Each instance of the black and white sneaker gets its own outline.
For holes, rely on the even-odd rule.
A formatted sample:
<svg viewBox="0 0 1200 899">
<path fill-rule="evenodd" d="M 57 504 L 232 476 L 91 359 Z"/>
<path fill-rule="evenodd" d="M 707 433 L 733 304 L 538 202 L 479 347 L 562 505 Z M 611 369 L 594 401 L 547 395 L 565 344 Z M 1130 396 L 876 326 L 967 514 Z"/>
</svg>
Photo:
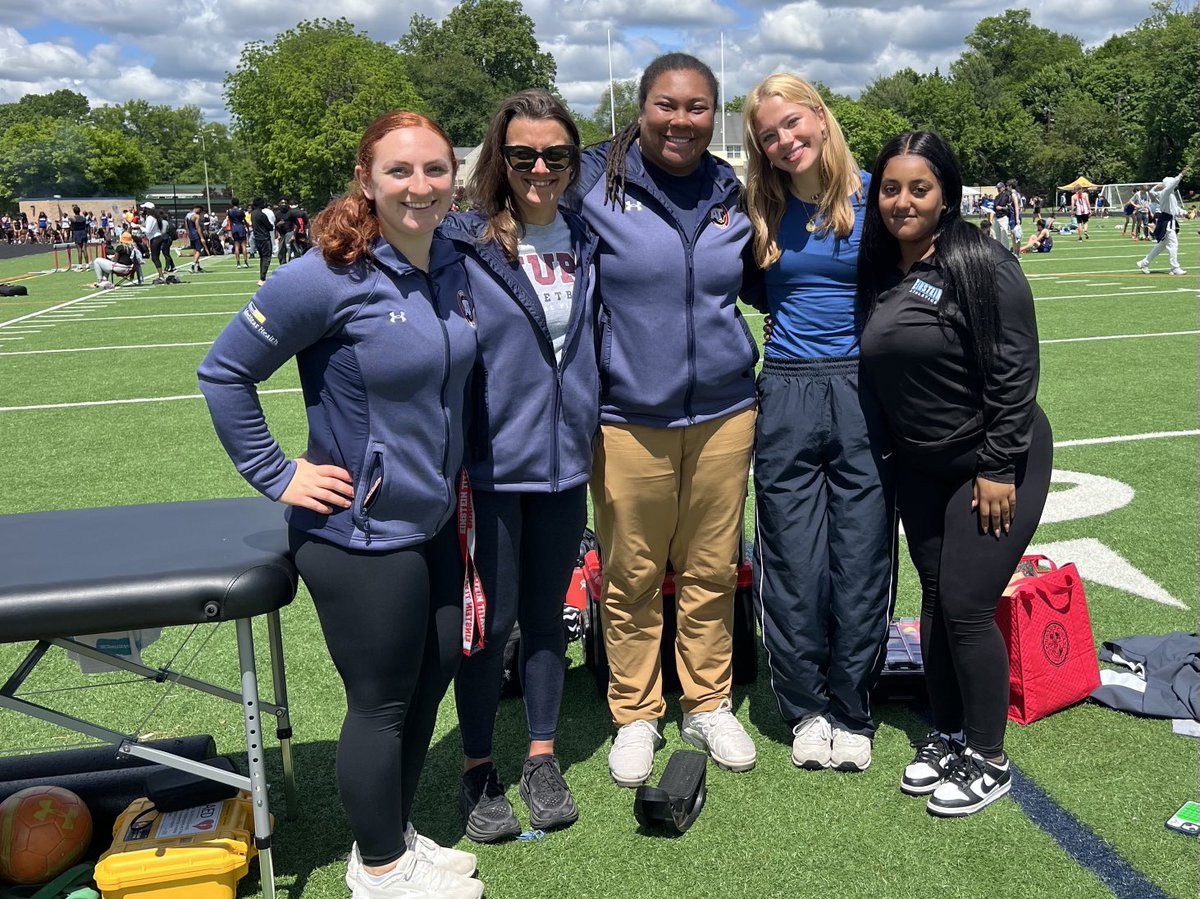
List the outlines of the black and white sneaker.
<svg viewBox="0 0 1200 899">
<path fill-rule="evenodd" d="M 968 747 L 951 765 L 946 777 L 936 788 L 927 803 L 928 812 L 938 816 L 945 817 L 965 816 L 976 812 L 1009 792 L 1011 785 L 1011 767 L 1007 756 L 1000 766 L 990 761 Z"/>
<path fill-rule="evenodd" d="M 917 750 L 914 760 L 905 768 L 900 783 L 901 792 L 911 796 L 923 796 L 933 792 L 946 776 L 951 765 L 963 751 L 964 746 L 948 735 L 937 731 L 932 731 L 926 737 L 913 741 L 911 745 Z"/>
</svg>

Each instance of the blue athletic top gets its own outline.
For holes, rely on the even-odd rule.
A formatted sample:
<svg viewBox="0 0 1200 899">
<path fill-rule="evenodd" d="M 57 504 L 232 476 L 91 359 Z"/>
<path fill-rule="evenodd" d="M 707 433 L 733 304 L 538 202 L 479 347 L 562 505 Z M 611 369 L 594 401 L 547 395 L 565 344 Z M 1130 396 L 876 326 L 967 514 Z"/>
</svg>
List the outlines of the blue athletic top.
<svg viewBox="0 0 1200 899">
<path fill-rule="evenodd" d="M 808 232 L 807 225 L 817 206 L 802 201 L 789 194 L 786 210 L 779 226 L 778 243 L 782 252 L 781 258 L 765 273 L 767 305 L 774 322 L 772 336 L 765 348 L 765 357 L 775 359 L 808 359 L 857 356 L 859 352 L 859 335 L 855 322 L 856 268 L 870 175 L 860 171 L 863 182 L 862 199 L 851 197 L 855 213 L 854 227 L 848 238 L 839 240 L 831 231 L 823 235 Z"/>
</svg>

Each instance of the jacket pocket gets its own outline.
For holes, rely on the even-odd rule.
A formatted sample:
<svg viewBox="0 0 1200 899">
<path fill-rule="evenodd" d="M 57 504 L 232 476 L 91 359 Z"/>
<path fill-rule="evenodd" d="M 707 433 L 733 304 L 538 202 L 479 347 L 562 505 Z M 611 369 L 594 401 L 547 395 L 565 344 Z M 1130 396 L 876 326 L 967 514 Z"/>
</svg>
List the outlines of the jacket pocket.
<svg viewBox="0 0 1200 899">
<path fill-rule="evenodd" d="M 466 460 L 477 464 L 488 458 L 491 453 L 491 434 L 488 404 L 488 370 L 481 365 L 476 365 L 473 370 L 468 395 L 466 433 Z"/>
<path fill-rule="evenodd" d="M 379 442 L 371 442 L 368 447 L 360 474 L 355 486 L 355 499 L 352 507 L 354 524 L 365 533 L 368 545 L 371 538 L 371 511 L 377 502 L 384 489 L 384 445 Z"/>
<path fill-rule="evenodd" d="M 750 369 L 752 370 L 759 360 L 760 356 L 758 346 L 748 325 L 743 315 L 738 311 L 736 314 L 736 318 L 747 341 L 751 352 L 751 356 Z"/>
<path fill-rule="evenodd" d="M 598 310 L 597 357 L 601 391 L 602 395 L 607 394 L 610 386 L 610 373 L 612 350 L 611 314 L 602 303 Z"/>
</svg>

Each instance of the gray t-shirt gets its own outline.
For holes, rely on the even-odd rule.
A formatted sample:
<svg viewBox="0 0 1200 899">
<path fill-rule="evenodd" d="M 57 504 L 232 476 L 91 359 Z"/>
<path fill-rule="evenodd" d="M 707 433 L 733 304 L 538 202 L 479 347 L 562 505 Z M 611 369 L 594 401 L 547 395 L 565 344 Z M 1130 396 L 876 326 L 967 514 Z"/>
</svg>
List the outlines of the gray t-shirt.
<svg viewBox="0 0 1200 899">
<path fill-rule="evenodd" d="M 566 333 L 571 315 L 576 260 L 572 247 L 570 231 L 560 213 L 551 224 L 545 225 L 525 224 L 525 234 L 518 242 L 518 259 L 536 294 L 542 305 L 557 361 L 561 364 Z"/>
</svg>

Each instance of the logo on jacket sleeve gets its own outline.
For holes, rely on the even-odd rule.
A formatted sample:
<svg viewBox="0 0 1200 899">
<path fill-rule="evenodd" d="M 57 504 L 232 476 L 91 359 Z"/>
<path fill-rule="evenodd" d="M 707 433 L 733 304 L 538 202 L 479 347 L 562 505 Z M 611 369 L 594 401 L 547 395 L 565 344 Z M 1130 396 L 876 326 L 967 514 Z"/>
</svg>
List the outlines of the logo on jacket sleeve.
<svg viewBox="0 0 1200 899">
<path fill-rule="evenodd" d="M 472 328 L 476 327 L 476 323 L 475 306 L 473 301 L 465 292 L 460 290 L 457 294 L 457 304 L 461 315 Z"/>
<path fill-rule="evenodd" d="M 711 209 L 709 219 L 712 224 L 721 229 L 724 229 L 728 227 L 730 219 L 727 207 L 722 204 L 719 204 Z"/>
<path fill-rule="evenodd" d="M 277 346 L 279 342 L 277 337 L 268 332 L 265 327 L 267 318 L 251 300 L 242 311 L 242 317 L 252 330 L 273 346 Z"/>
<path fill-rule="evenodd" d="M 918 278 L 910 290 L 910 293 L 924 299 L 934 305 L 938 304 L 943 293 L 943 289 L 930 284 Z"/>
</svg>

